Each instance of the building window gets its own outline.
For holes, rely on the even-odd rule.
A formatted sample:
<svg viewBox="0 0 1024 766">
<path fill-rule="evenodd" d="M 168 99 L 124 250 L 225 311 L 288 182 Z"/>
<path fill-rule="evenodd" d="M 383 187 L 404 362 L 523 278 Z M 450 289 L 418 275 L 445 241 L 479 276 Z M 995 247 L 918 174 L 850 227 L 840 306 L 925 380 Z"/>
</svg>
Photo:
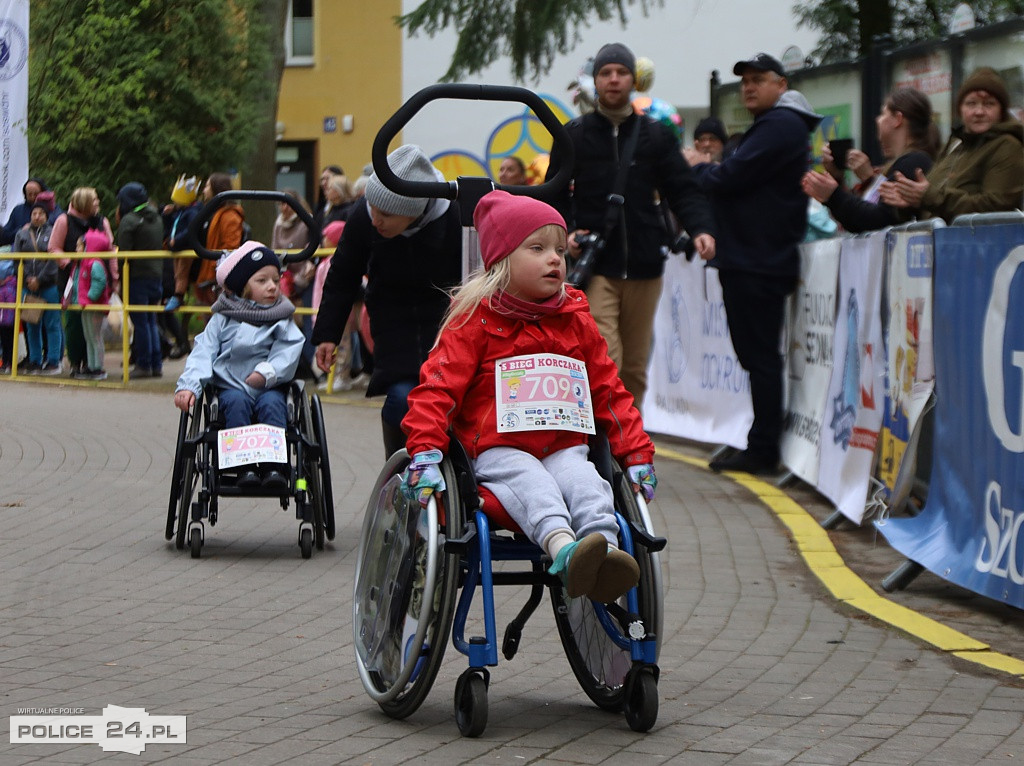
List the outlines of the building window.
<svg viewBox="0 0 1024 766">
<path fill-rule="evenodd" d="M 313 0 L 291 0 L 285 33 L 286 65 L 312 65 L 314 61 L 314 33 Z"/>
</svg>

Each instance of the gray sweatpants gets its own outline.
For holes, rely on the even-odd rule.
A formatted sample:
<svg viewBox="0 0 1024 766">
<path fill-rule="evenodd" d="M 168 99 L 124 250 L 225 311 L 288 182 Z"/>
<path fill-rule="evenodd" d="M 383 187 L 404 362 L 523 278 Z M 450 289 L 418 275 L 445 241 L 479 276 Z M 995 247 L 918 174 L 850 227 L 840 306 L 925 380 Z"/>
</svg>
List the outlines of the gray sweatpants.
<svg viewBox="0 0 1024 766">
<path fill-rule="evenodd" d="M 593 532 L 601 533 L 613 545 L 617 547 L 618 526 L 614 516 L 614 502 L 611 488 L 587 459 L 589 446 L 581 445 L 556 452 L 541 460 L 518 449 L 503 447 L 492 448 L 480 454 L 474 463 L 477 480 L 494 494 L 530 540 L 541 546 L 552 533 L 561 530 L 572 530 L 578 540 Z"/>
</svg>

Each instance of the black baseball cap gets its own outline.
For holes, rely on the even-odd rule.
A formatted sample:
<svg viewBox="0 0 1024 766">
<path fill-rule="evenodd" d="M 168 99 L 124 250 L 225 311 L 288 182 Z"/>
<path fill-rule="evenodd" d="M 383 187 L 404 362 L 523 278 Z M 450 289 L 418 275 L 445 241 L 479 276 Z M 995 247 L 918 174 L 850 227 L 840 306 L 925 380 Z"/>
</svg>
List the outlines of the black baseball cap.
<svg viewBox="0 0 1024 766">
<path fill-rule="evenodd" d="M 785 71 L 779 60 L 765 53 L 762 52 L 757 54 L 750 59 L 737 62 L 734 66 L 733 71 L 734 75 L 741 76 L 744 69 L 751 68 L 760 71 L 771 71 L 782 77 L 786 76 Z"/>
</svg>

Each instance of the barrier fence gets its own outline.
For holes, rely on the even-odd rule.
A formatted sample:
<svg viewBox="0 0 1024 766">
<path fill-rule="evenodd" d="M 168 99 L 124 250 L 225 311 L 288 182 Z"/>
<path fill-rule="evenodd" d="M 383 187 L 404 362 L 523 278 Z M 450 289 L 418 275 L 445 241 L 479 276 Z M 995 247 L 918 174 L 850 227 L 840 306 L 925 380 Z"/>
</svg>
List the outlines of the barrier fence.
<svg viewBox="0 0 1024 766">
<path fill-rule="evenodd" d="M 1016 276 L 1024 258 L 1024 214 L 966 215 L 947 228 L 939 221 L 917 223 L 860 236 L 820 241 L 801 246 L 801 278 L 786 321 L 786 424 L 781 446 L 785 468 L 823 493 L 844 517 L 858 524 L 870 517 L 896 550 L 946 579 L 1024 610 L 1024 352 L 1024 315 L 1009 308 L 1024 290 L 1024 276 Z M 649 429 L 691 440 L 743 448 L 752 417 L 748 378 L 737 363 L 727 330 L 716 270 L 675 258 L 667 263 L 664 288 L 655 319 L 655 339 L 644 411 Z M 930 469 L 931 480 L 924 509 L 912 518 L 894 518 L 890 513 L 902 510 L 920 469 Z M 933 401 L 935 426 L 930 465 L 917 466 L 924 415 Z"/>
<path fill-rule="evenodd" d="M 129 327 L 129 314 L 138 312 L 163 313 L 164 305 L 133 305 L 130 301 L 130 270 L 132 261 L 171 258 L 197 258 L 195 254 L 160 250 L 156 251 L 114 251 L 103 253 L 42 253 L 22 252 L 0 253 L 0 260 L 13 260 L 18 264 L 15 302 L 0 302 L 0 310 L 13 308 L 15 328 L 12 351 L 11 378 L 29 377 L 17 372 L 20 343 L 18 330 L 21 326 L 21 313 L 26 308 L 48 310 L 66 310 L 63 304 L 25 303 L 24 262 L 31 260 L 80 260 L 95 258 L 107 260 L 116 258 L 120 263 L 120 306 L 106 304 L 70 307 L 76 311 L 90 311 L 108 313 L 112 311 L 120 313 L 121 328 Z M 121 332 L 121 349 L 123 361 L 120 385 L 125 386 L 129 383 L 129 360 L 130 337 L 127 332 Z M 210 307 L 205 305 L 182 305 L 174 311 L 180 314 L 210 314 Z M 67 379 L 31 376 L 34 382 L 67 383 Z M 316 315 L 316 309 L 309 307 L 297 307 L 295 313 L 301 316 Z M 314 253 L 316 257 L 333 256 L 334 248 L 321 248 Z M 300 252 L 296 249 L 278 252 Z M 329 377 L 334 375 L 333 367 Z"/>
</svg>

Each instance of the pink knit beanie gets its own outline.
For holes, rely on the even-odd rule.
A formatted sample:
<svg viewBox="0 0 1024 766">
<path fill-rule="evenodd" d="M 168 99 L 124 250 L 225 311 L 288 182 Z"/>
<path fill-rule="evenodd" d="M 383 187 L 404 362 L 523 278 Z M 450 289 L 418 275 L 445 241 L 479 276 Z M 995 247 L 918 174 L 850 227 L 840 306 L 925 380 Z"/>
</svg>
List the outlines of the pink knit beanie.
<svg viewBox="0 0 1024 766">
<path fill-rule="evenodd" d="M 272 265 L 279 269 L 281 265 L 278 257 L 275 252 L 258 241 L 251 240 L 244 243 L 236 249 L 221 258 L 216 268 L 216 279 L 219 284 L 237 295 L 241 295 L 250 277 L 263 267 Z"/>
<path fill-rule="evenodd" d="M 474 212 L 474 225 L 478 232 L 480 249 L 484 267 L 488 269 L 516 249 L 530 234 L 546 225 L 556 225 L 565 230 L 565 223 L 561 215 L 550 205 L 530 197 L 515 195 L 496 189 L 481 198 Z"/>
<path fill-rule="evenodd" d="M 100 229 L 88 229 L 84 235 L 85 249 L 86 252 L 108 252 L 112 251 L 112 244 L 110 239 L 106 233 Z"/>
</svg>

